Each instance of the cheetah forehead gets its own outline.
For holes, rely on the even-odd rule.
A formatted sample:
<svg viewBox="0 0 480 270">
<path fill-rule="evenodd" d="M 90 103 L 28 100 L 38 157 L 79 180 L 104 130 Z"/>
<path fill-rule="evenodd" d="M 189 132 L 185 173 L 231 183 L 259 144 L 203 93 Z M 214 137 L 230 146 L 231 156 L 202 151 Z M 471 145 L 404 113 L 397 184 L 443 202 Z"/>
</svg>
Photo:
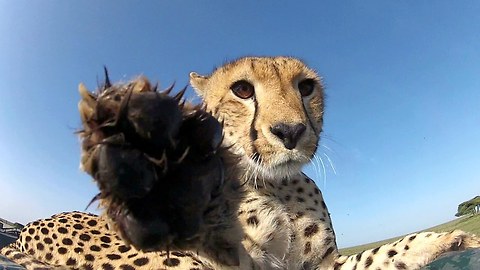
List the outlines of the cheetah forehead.
<svg viewBox="0 0 480 270">
<path fill-rule="evenodd" d="M 245 57 L 229 63 L 221 67 L 218 71 L 213 73 L 222 74 L 231 73 L 231 77 L 239 76 L 239 77 L 251 75 L 257 79 L 266 81 L 273 80 L 279 77 L 284 79 L 291 80 L 296 77 L 301 76 L 314 78 L 318 78 L 317 74 L 311 69 L 306 66 L 301 60 L 290 57 Z"/>
<path fill-rule="evenodd" d="M 272 88 L 279 87 L 283 87 L 284 90 L 289 88 L 284 86 L 291 85 L 303 79 L 312 79 L 316 81 L 319 86 L 323 88 L 321 79 L 316 72 L 299 59 L 291 57 L 280 56 L 278 57 L 243 57 L 225 64 L 215 69 L 210 75 L 202 76 L 194 72 L 190 73 L 190 82 L 200 96 L 205 97 L 217 97 L 225 95 L 230 85 L 236 81 L 245 80 L 255 84 L 262 84 Z"/>
<path fill-rule="evenodd" d="M 211 108 L 222 106 L 231 94 L 231 88 L 234 83 L 240 81 L 247 81 L 255 86 L 255 94 L 258 102 L 266 104 L 278 101 L 275 97 L 283 98 L 284 104 L 276 104 L 279 105 L 284 105 L 291 102 L 299 104 L 300 96 L 297 95 L 298 89 L 295 89 L 300 81 L 308 78 L 316 83 L 318 105 L 323 108 L 323 85 L 321 77 L 312 69 L 299 59 L 292 57 L 278 56 L 276 57 L 243 57 L 225 64 L 217 68 L 210 74 L 205 76 L 200 75 L 195 72 L 190 72 L 190 84 L 203 99 L 204 103 Z M 266 96 L 266 102 L 262 100 L 261 95 Z"/>
</svg>

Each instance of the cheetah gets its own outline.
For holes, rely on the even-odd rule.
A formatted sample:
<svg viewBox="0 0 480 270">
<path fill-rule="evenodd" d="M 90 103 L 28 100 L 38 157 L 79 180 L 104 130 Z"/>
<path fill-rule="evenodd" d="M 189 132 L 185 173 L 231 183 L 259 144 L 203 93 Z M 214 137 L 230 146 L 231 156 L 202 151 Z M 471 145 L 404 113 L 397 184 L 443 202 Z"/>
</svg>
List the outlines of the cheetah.
<svg viewBox="0 0 480 270">
<path fill-rule="evenodd" d="M 111 84 L 108 77 L 97 93 L 92 93 L 80 84 L 81 99 L 79 106 L 83 129 L 80 135 L 82 142 L 81 168 L 95 179 L 101 193 L 94 197 L 104 210 L 101 216 L 78 212 L 63 213 L 28 224 L 15 243 L 1 250 L 2 254 L 29 269 L 256 269 L 418 269 L 447 251 L 480 247 L 480 238 L 461 231 L 445 233 L 420 233 L 409 235 L 393 243 L 350 256 L 343 256 L 338 253 L 332 222 L 321 192 L 312 179 L 301 172 L 301 167 L 311 160 L 317 148 L 323 125 L 324 105 L 324 91 L 322 81 L 315 71 L 298 59 L 290 57 L 244 57 L 221 66 L 206 76 L 191 72 L 190 83 L 204 102 L 200 105 L 194 105 L 182 99 L 183 91 L 173 96 L 170 89 L 159 91 L 143 76 L 126 83 Z"/>
</svg>

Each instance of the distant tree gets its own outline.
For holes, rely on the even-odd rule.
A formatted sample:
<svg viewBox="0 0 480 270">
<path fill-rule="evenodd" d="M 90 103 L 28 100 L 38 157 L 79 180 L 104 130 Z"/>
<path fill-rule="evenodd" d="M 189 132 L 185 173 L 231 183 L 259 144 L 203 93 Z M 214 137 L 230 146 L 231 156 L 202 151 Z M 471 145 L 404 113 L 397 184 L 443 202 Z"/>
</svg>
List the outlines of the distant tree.
<svg viewBox="0 0 480 270">
<path fill-rule="evenodd" d="M 466 215 L 472 215 L 480 213 L 480 196 L 477 196 L 472 199 L 464 202 L 458 205 L 457 213 L 454 215 L 458 217 Z"/>
</svg>

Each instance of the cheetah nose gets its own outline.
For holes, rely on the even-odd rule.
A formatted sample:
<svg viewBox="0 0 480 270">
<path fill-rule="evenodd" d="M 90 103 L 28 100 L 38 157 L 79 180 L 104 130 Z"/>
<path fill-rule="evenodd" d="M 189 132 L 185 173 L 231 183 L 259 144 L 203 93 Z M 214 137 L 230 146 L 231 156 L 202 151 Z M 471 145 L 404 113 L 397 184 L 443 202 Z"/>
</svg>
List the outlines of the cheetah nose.
<svg viewBox="0 0 480 270">
<path fill-rule="evenodd" d="M 286 148 L 290 150 L 296 147 L 297 144 L 301 136 L 304 132 L 306 130 L 306 126 L 303 124 L 299 124 L 289 125 L 282 123 L 278 124 L 277 124 L 270 128 L 270 131 L 281 140 Z"/>
</svg>

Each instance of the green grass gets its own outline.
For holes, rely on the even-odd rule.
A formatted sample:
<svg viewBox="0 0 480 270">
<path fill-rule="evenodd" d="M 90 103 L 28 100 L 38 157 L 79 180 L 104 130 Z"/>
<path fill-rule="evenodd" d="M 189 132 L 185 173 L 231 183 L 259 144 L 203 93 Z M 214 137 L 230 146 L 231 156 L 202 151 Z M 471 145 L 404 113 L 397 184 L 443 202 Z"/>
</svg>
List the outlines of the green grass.
<svg viewBox="0 0 480 270">
<path fill-rule="evenodd" d="M 471 216 L 459 218 L 446 223 L 423 230 L 421 231 L 446 232 L 451 231 L 457 229 L 459 229 L 473 234 L 480 235 L 480 214 Z M 363 245 L 341 249 L 340 250 L 341 255 L 349 255 L 358 253 L 367 249 L 371 249 L 388 243 L 393 242 L 403 237 L 403 236 L 393 238 L 384 240 Z"/>
</svg>

